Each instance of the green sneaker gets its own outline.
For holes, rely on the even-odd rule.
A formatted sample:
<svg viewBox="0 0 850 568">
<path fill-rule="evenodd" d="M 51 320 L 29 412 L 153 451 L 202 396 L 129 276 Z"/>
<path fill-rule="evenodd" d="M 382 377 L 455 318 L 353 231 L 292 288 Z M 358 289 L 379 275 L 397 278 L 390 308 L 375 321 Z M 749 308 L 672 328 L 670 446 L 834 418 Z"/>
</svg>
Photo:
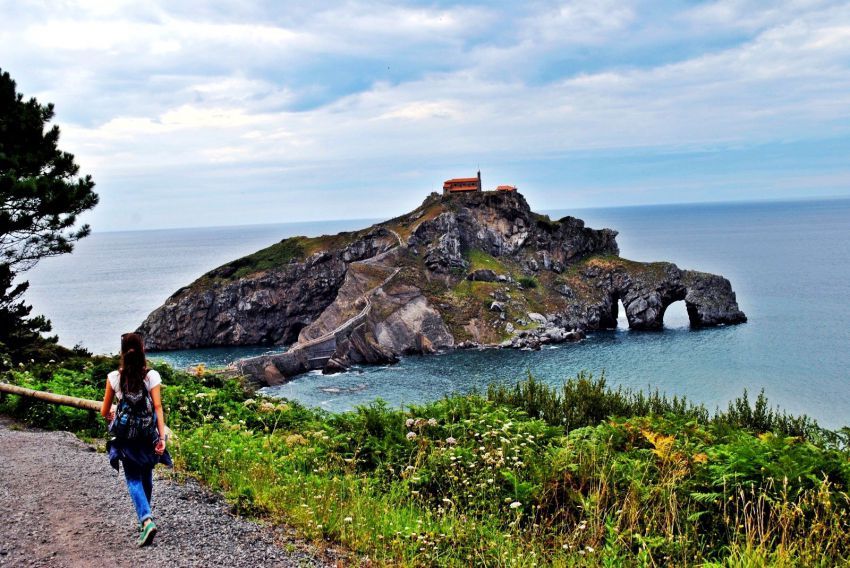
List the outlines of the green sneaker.
<svg viewBox="0 0 850 568">
<path fill-rule="evenodd" d="M 149 545 L 152 542 L 157 530 L 157 528 L 154 522 L 150 521 L 142 527 L 140 536 L 137 541 L 137 546 L 142 547 Z"/>
</svg>

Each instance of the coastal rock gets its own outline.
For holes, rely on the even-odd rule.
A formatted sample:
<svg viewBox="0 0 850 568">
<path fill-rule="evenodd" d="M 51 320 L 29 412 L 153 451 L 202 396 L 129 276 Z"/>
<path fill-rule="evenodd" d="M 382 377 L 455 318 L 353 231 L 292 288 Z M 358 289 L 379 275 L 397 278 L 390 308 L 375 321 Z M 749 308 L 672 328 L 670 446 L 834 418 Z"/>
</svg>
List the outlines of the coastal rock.
<svg viewBox="0 0 850 568">
<path fill-rule="evenodd" d="M 747 321 L 746 315 L 738 308 L 736 297 L 729 281 L 721 276 L 695 271 L 684 271 L 682 280 L 686 288 L 686 294 L 684 298 L 691 325 L 695 327 L 708 327 L 712 326 L 743 323 Z"/>
<path fill-rule="evenodd" d="M 582 220 L 567 216 L 555 221 L 532 212 L 523 197 L 517 192 L 477 192 L 459 195 L 431 195 L 414 212 L 357 232 L 311 238 L 297 237 L 219 267 L 174 294 L 139 327 L 152 351 L 224 345 L 293 344 L 286 353 L 240 360 L 236 368 L 260 384 L 275 384 L 308 370 L 338 372 L 360 364 L 388 364 L 407 353 L 432 353 L 443 349 L 493 346 L 528 349 L 585 338 L 585 332 L 616 327 L 620 302 L 632 330 L 662 330 L 665 310 L 673 302 L 684 301 L 693 328 L 746 322 L 729 281 L 721 276 L 686 270 L 667 262 L 643 263 L 620 258 L 614 230 L 586 228 Z M 470 271 L 471 265 L 488 266 Z"/>
<path fill-rule="evenodd" d="M 335 374 L 349 370 L 351 366 L 350 362 L 347 357 L 339 358 L 335 357 L 331 357 L 322 370 L 323 375 Z"/>
<path fill-rule="evenodd" d="M 489 282 L 493 282 L 497 280 L 497 275 L 493 270 L 487 269 L 480 269 L 472 272 L 467 276 L 467 280 L 474 281 Z"/>
<path fill-rule="evenodd" d="M 572 260 L 591 254 L 618 254 L 619 250 L 616 241 L 617 232 L 609 229 L 597 230 L 586 228 L 580 219 L 568 217 L 555 221 L 532 212 L 522 195 L 517 192 L 479 192 L 458 196 L 440 196 L 438 201 L 448 209 L 433 220 L 419 222 L 408 241 L 408 246 L 429 247 L 428 265 L 441 269 L 450 266 L 465 266 L 461 251 L 476 249 L 494 257 L 515 256 L 537 263 L 535 257 L 542 251 L 550 266 L 557 262 L 563 266 Z M 432 205 L 437 201 L 433 197 L 423 205 Z M 430 258 L 435 251 L 440 251 Z"/>
<path fill-rule="evenodd" d="M 432 342 L 424 333 L 418 333 L 415 348 L 413 352 L 421 355 L 430 354 L 436 353 L 437 351 Z"/>
<path fill-rule="evenodd" d="M 433 221 L 420 224 L 407 243 L 411 246 L 416 246 L 417 242 L 422 242 L 426 251 L 425 260 L 426 265 L 432 272 L 447 273 L 454 269 L 465 269 L 467 264 L 462 255 L 461 233 L 456 217 L 448 212 L 440 215 Z"/>
<path fill-rule="evenodd" d="M 348 360 L 356 364 L 393 364 L 398 362 L 398 356 L 391 350 L 381 345 L 370 331 L 367 325 L 364 324 L 354 329 L 347 342 L 340 343 L 336 353 L 347 356 Z"/>
<path fill-rule="evenodd" d="M 572 302 L 566 310 L 554 314 L 556 322 L 565 327 L 584 330 L 616 328 L 619 302 L 623 303 L 630 330 L 662 330 L 665 310 L 674 302 L 684 300 L 692 327 L 705 327 L 746 322 L 746 316 L 738 307 L 735 295 L 728 280 L 720 276 L 700 272 L 683 270 L 671 263 L 638 263 L 621 259 L 591 260 L 588 267 L 575 280 L 589 292 L 584 295 L 581 302 Z"/>
<path fill-rule="evenodd" d="M 403 353 L 413 351 L 420 351 L 424 338 L 433 350 L 454 347 L 454 339 L 439 312 L 433 307 L 418 288 L 404 284 L 395 284 L 385 288 L 376 294 L 372 301 L 375 307 L 373 311 L 374 317 L 370 317 L 370 322 L 373 327 L 375 336 L 380 344 L 395 353 Z"/>
<path fill-rule="evenodd" d="M 527 314 L 529 319 L 534 322 L 542 325 L 547 323 L 547 319 L 544 315 L 537 313 L 533 312 Z"/>
<path fill-rule="evenodd" d="M 394 242 L 384 230 L 373 230 L 353 237 L 348 245 L 338 250 L 322 250 L 302 260 L 291 258 L 279 266 L 244 276 L 237 276 L 248 256 L 208 272 L 191 285 L 178 290 L 144 320 L 138 330 L 145 338 L 147 348 L 152 351 L 221 346 L 254 345 L 282 345 L 294 342 L 302 329 L 314 321 L 334 300 L 343 282 L 350 262 L 371 258 L 391 248 Z"/>
</svg>

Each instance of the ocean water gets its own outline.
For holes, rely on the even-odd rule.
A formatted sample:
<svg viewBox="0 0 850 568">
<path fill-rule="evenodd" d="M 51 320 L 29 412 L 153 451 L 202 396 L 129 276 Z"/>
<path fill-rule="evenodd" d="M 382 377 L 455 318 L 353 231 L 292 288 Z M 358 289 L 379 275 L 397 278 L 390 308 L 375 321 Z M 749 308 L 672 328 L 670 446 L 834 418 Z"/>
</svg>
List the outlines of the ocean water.
<svg viewBox="0 0 850 568">
<path fill-rule="evenodd" d="M 433 356 L 405 358 L 396 366 L 358 368 L 338 375 L 307 374 L 266 392 L 332 410 L 345 410 L 379 397 L 396 406 L 438 398 L 452 391 L 483 390 L 490 381 L 515 382 L 530 373 L 554 385 L 583 370 L 606 376 L 610 384 L 682 395 L 711 407 L 722 406 L 747 389 L 754 394 L 763 388 L 772 402 L 792 412 L 807 413 L 831 428 L 850 423 L 850 240 L 850 199 L 794 202 L 682 205 L 553 211 L 547 211 L 554 219 L 569 213 L 584 219 L 589 227 L 618 229 L 622 257 L 643 261 L 668 260 L 688 268 L 723 274 L 730 279 L 749 321 L 745 325 L 690 331 L 683 301 L 672 305 L 665 316 L 664 332 L 629 332 L 623 314 L 617 330 L 593 333 L 585 342 L 557 346 L 535 352 L 489 350 L 453 352 Z M 37 312 L 49 316 L 64 345 L 79 343 L 96 352 L 115 352 L 120 333 L 135 328 L 147 314 L 175 290 L 215 266 L 292 235 L 329 233 L 363 227 L 367 220 L 319 223 L 94 234 L 80 243 L 72 255 L 46 260 L 28 275 L 32 286 L 27 296 Z M 197 350 L 154 355 L 180 366 L 198 362 L 223 363 L 240 356 L 264 352 L 264 348 Z"/>
</svg>

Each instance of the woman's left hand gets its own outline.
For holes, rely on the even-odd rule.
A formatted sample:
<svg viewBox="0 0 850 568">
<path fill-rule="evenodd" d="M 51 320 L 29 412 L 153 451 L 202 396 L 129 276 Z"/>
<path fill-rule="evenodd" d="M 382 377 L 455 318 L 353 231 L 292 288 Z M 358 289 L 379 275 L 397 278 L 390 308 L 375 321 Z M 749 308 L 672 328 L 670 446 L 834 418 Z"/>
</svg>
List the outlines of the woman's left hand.
<svg viewBox="0 0 850 568">
<path fill-rule="evenodd" d="M 155 452 L 157 455 L 161 455 L 165 452 L 166 445 L 165 441 L 162 439 L 160 439 L 155 446 Z"/>
</svg>

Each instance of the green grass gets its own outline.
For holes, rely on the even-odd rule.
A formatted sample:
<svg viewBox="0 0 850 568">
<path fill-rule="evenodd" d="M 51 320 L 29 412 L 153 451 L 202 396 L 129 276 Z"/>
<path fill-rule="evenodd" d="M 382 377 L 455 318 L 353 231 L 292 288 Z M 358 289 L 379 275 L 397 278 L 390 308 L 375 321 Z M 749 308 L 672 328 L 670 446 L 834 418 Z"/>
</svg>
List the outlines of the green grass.
<svg viewBox="0 0 850 568">
<path fill-rule="evenodd" d="M 214 278 L 229 280 L 235 280 L 252 274 L 285 266 L 292 260 L 303 260 L 306 255 L 306 249 L 309 239 L 302 237 L 292 237 L 281 241 L 251 254 L 228 263 L 212 271 L 207 275 Z"/>
<path fill-rule="evenodd" d="M 487 269 L 492 270 L 497 274 L 510 274 L 511 272 L 506 265 L 494 257 L 479 249 L 469 249 L 464 254 L 464 258 L 469 264 L 469 272 L 477 270 Z"/>
<path fill-rule="evenodd" d="M 850 458 L 847 429 L 831 433 L 807 418 L 791 416 L 771 408 L 762 394 L 752 403 L 744 396 L 715 414 L 682 399 L 609 388 L 604 380 L 581 375 L 554 389 L 530 378 L 516 385 L 492 386 L 486 395 L 459 395 L 401 410 L 377 402 L 348 413 L 331 414 L 283 401 L 249 396 L 236 381 L 209 374 L 193 376 L 161 366 L 167 419 L 177 436 L 172 452 L 178 467 L 223 493 L 236 511 L 273 522 L 287 522 L 309 540 L 337 542 L 378 565 L 427 566 L 614 566 L 693 565 L 728 566 L 829 566 L 847 563 L 850 552 Z M 12 382 L 92 397 L 102 390 L 106 373 L 117 361 L 107 359 L 79 360 L 59 369 L 39 365 L 6 373 Z M 64 414 L 47 405 L 10 396 L 0 402 L 0 412 L 51 427 L 91 433 L 102 432 L 102 424 L 87 412 Z"/>
<path fill-rule="evenodd" d="M 343 248 L 358 238 L 362 237 L 369 229 L 356 232 L 345 232 L 334 235 L 325 235 L 317 237 L 307 237 L 299 236 L 288 238 L 251 254 L 225 264 L 207 273 L 190 286 L 194 288 L 205 288 L 217 282 L 228 282 L 269 270 L 281 269 L 293 261 L 303 261 L 311 255 L 321 251 L 335 251 Z"/>
<path fill-rule="evenodd" d="M 529 276 L 523 276 L 518 279 L 519 284 L 525 289 L 535 289 L 539 287 L 539 283 L 537 279 L 533 277 Z"/>
</svg>

